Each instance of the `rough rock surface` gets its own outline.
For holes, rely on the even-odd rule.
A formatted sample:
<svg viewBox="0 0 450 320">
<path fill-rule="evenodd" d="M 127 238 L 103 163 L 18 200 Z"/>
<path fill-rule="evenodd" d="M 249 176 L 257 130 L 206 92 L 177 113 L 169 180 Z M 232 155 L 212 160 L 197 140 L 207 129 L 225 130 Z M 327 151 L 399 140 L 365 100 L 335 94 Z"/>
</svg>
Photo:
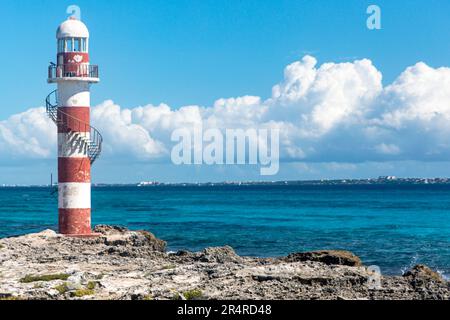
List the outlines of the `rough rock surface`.
<svg viewBox="0 0 450 320">
<path fill-rule="evenodd" d="M 325 251 L 317 251 L 300 253 L 296 253 L 289 255 L 285 260 L 289 262 L 302 261 L 312 261 L 321 262 L 328 265 L 337 265 L 358 266 L 362 266 L 362 263 L 359 257 L 355 256 L 353 253 L 346 251 L 332 250 Z"/>
<path fill-rule="evenodd" d="M 370 280 L 373 274 L 362 265 L 359 259 L 351 253 L 339 251 L 326 251 L 294 254 L 283 258 L 257 258 L 239 257 L 231 247 L 209 248 L 197 253 L 182 251 L 173 254 L 165 252 L 166 243 L 146 231 L 130 231 L 121 227 L 99 226 L 94 230 L 100 235 L 94 238 L 72 238 L 61 236 L 50 230 L 39 233 L 0 240 L 0 299 L 450 299 L 450 284 L 426 266 L 417 266 L 403 276 L 393 277 L 381 276 L 381 286 L 374 287 Z"/>
</svg>

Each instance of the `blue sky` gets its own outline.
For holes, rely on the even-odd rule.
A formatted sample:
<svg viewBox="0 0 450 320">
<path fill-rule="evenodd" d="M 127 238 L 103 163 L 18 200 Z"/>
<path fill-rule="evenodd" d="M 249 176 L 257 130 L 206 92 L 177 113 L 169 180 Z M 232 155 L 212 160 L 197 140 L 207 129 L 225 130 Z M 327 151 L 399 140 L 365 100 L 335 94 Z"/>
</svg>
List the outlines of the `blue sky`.
<svg viewBox="0 0 450 320">
<path fill-rule="evenodd" d="M 58 25 L 67 18 L 65 11 L 68 5 L 75 4 L 81 7 L 83 20 L 90 29 L 91 37 L 90 53 L 92 63 L 100 65 L 101 83 L 92 88 L 92 104 L 96 105 L 110 99 L 123 108 L 134 108 L 150 104 L 167 103 L 174 111 L 185 105 L 212 106 L 217 99 L 247 95 L 258 96 L 264 100 L 271 97 L 273 85 L 283 81 L 283 71 L 287 65 L 309 54 L 317 60 L 317 67 L 326 62 L 340 63 L 368 58 L 383 76 L 382 85 L 389 85 L 407 68 L 421 61 L 434 68 L 450 65 L 450 18 L 450 2 L 445 0 L 412 1 L 310 0 L 275 1 L 267 0 L 225 0 L 67 1 L 10 1 L 0 0 L 0 27 L 3 47 L 0 53 L 2 63 L 0 121 L 29 109 L 43 106 L 44 97 L 53 89 L 46 82 L 46 70 L 49 61 L 55 61 L 55 32 Z M 280 178 L 319 178 L 345 175 L 361 177 L 392 173 L 383 169 L 386 162 L 396 159 L 383 159 L 381 167 L 371 162 L 348 171 L 322 171 L 319 166 L 313 174 L 287 168 L 293 164 L 283 167 Z M 177 168 L 181 172 L 169 180 L 211 180 L 218 176 L 210 167 L 204 171 Z M 382 9 L 382 30 L 371 31 L 366 28 L 366 7 L 374 2 Z M 166 175 L 171 177 L 172 169 L 157 170 L 161 175 L 154 175 L 151 167 L 136 163 L 142 175 L 130 175 L 129 180 L 163 179 Z M 119 180 L 112 174 L 120 165 L 114 166 L 105 161 L 98 178 L 103 181 Z M 220 175 L 218 180 L 256 178 L 241 167 L 238 171 Z M 445 159 L 441 158 L 434 168 L 427 162 L 424 174 L 450 175 L 442 164 Z M 405 175 L 421 175 L 421 160 L 405 156 L 401 160 L 414 161 Z M 8 174 L 10 167 L 21 168 L 1 158 L 4 180 L 10 183 L 17 174 Z M 42 181 L 41 172 L 27 170 L 30 182 Z"/>
<path fill-rule="evenodd" d="M 307 53 L 312 54 L 320 61 L 348 61 L 357 58 L 370 58 L 383 74 L 385 83 L 390 82 L 406 67 L 422 60 L 435 67 L 450 64 L 449 18 L 450 2 L 444 0 L 432 1 L 365 1 L 357 0 L 339 1 L 323 0 L 317 1 L 221 0 L 67 1 L 9 1 L 1 0 L 0 21 L 3 41 L 11 50 L 0 50 L 0 58 L 3 62 L 0 84 L 2 91 L 2 107 L 0 113 L 2 119 L 14 113 L 40 105 L 50 89 L 45 80 L 47 63 L 55 60 L 55 29 L 66 18 L 65 9 L 75 2 L 82 10 L 82 19 L 88 26 L 92 35 L 91 44 L 92 62 L 100 65 L 102 82 L 93 90 L 93 102 L 98 103 L 106 99 L 112 99 L 121 105 L 132 107 L 144 104 L 165 102 L 174 107 L 191 104 L 209 105 L 221 97 L 231 97 L 248 94 L 267 97 L 273 84 L 281 79 L 283 67 Z M 382 9 L 382 31 L 370 31 L 365 26 L 367 5 L 377 3 Z"/>
</svg>

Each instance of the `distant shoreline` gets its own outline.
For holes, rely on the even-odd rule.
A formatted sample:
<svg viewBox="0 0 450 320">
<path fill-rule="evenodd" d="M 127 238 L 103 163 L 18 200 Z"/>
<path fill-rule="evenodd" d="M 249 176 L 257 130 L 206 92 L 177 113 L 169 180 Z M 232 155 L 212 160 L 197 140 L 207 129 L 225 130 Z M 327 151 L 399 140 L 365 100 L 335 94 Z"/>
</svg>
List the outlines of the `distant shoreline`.
<svg viewBox="0 0 450 320">
<path fill-rule="evenodd" d="M 185 187 L 198 186 L 335 186 L 366 185 L 450 185 L 450 178 L 443 177 L 439 178 L 399 178 L 391 176 L 384 177 L 363 179 L 331 179 L 313 180 L 257 181 L 234 181 L 212 182 L 176 182 L 172 183 L 168 182 L 149 181 L 145 181 L 137 183 L 93 183 L 92 187 L 146 187 L 169 186 Z M 52 187 L 50 184 L 38 185 L 2 184 L 0 184 L 0 188 L 40 187 Z M 54 183 L 53 187 L 57 185 Z"/>
</svg>

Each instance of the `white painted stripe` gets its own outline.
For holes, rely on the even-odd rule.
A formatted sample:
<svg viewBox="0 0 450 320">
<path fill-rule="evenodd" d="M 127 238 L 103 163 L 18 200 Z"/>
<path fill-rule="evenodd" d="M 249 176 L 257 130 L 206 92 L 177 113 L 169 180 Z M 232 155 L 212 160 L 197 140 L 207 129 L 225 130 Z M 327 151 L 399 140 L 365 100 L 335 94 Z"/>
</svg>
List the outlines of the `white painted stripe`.
<svg viewBox="0 0 450 320">
<path fill-rule="evenodd" d="M 58 83 L 58 98 L 59 106 L 68 107 L 74 106 L 89 107 L 90 105 L 90 98 L 89 83 L 85 82 L 73 81 L 68 81 L 64 82 Z"/>
<path fill-rule="evenodd" d="M 58 208 L 63 209 L 86 209 L 91 208 L 91 183 L 58 183 Z"/>
<path fill-rule="evenodd" d="M 79 132 L 77 133 L 58 133 L 58 157 L 78 157 L 76 158 L 84 157 L 88 157 L 88 147 L 87 142 L 90 137 L 90 132 Z"/>
</svg>

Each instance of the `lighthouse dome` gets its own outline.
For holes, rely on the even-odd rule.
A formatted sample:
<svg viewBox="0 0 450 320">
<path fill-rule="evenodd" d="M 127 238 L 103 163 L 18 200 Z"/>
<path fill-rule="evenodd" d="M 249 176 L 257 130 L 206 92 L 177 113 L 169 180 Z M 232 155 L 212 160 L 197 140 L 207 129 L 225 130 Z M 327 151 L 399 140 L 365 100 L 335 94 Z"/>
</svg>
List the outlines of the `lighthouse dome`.
<svg viewBox="0 0 450 320">
<path fill-rule="evenodd" d="M 88 38 L 89 36 L 89 32 L 85 24 L 79 20 L 78 20 L 74 18 L 69 18 L 69 19 L 65 21 L 58 27 L 57 32 L 57 39 L 73 37 Z"/>
</svg>

